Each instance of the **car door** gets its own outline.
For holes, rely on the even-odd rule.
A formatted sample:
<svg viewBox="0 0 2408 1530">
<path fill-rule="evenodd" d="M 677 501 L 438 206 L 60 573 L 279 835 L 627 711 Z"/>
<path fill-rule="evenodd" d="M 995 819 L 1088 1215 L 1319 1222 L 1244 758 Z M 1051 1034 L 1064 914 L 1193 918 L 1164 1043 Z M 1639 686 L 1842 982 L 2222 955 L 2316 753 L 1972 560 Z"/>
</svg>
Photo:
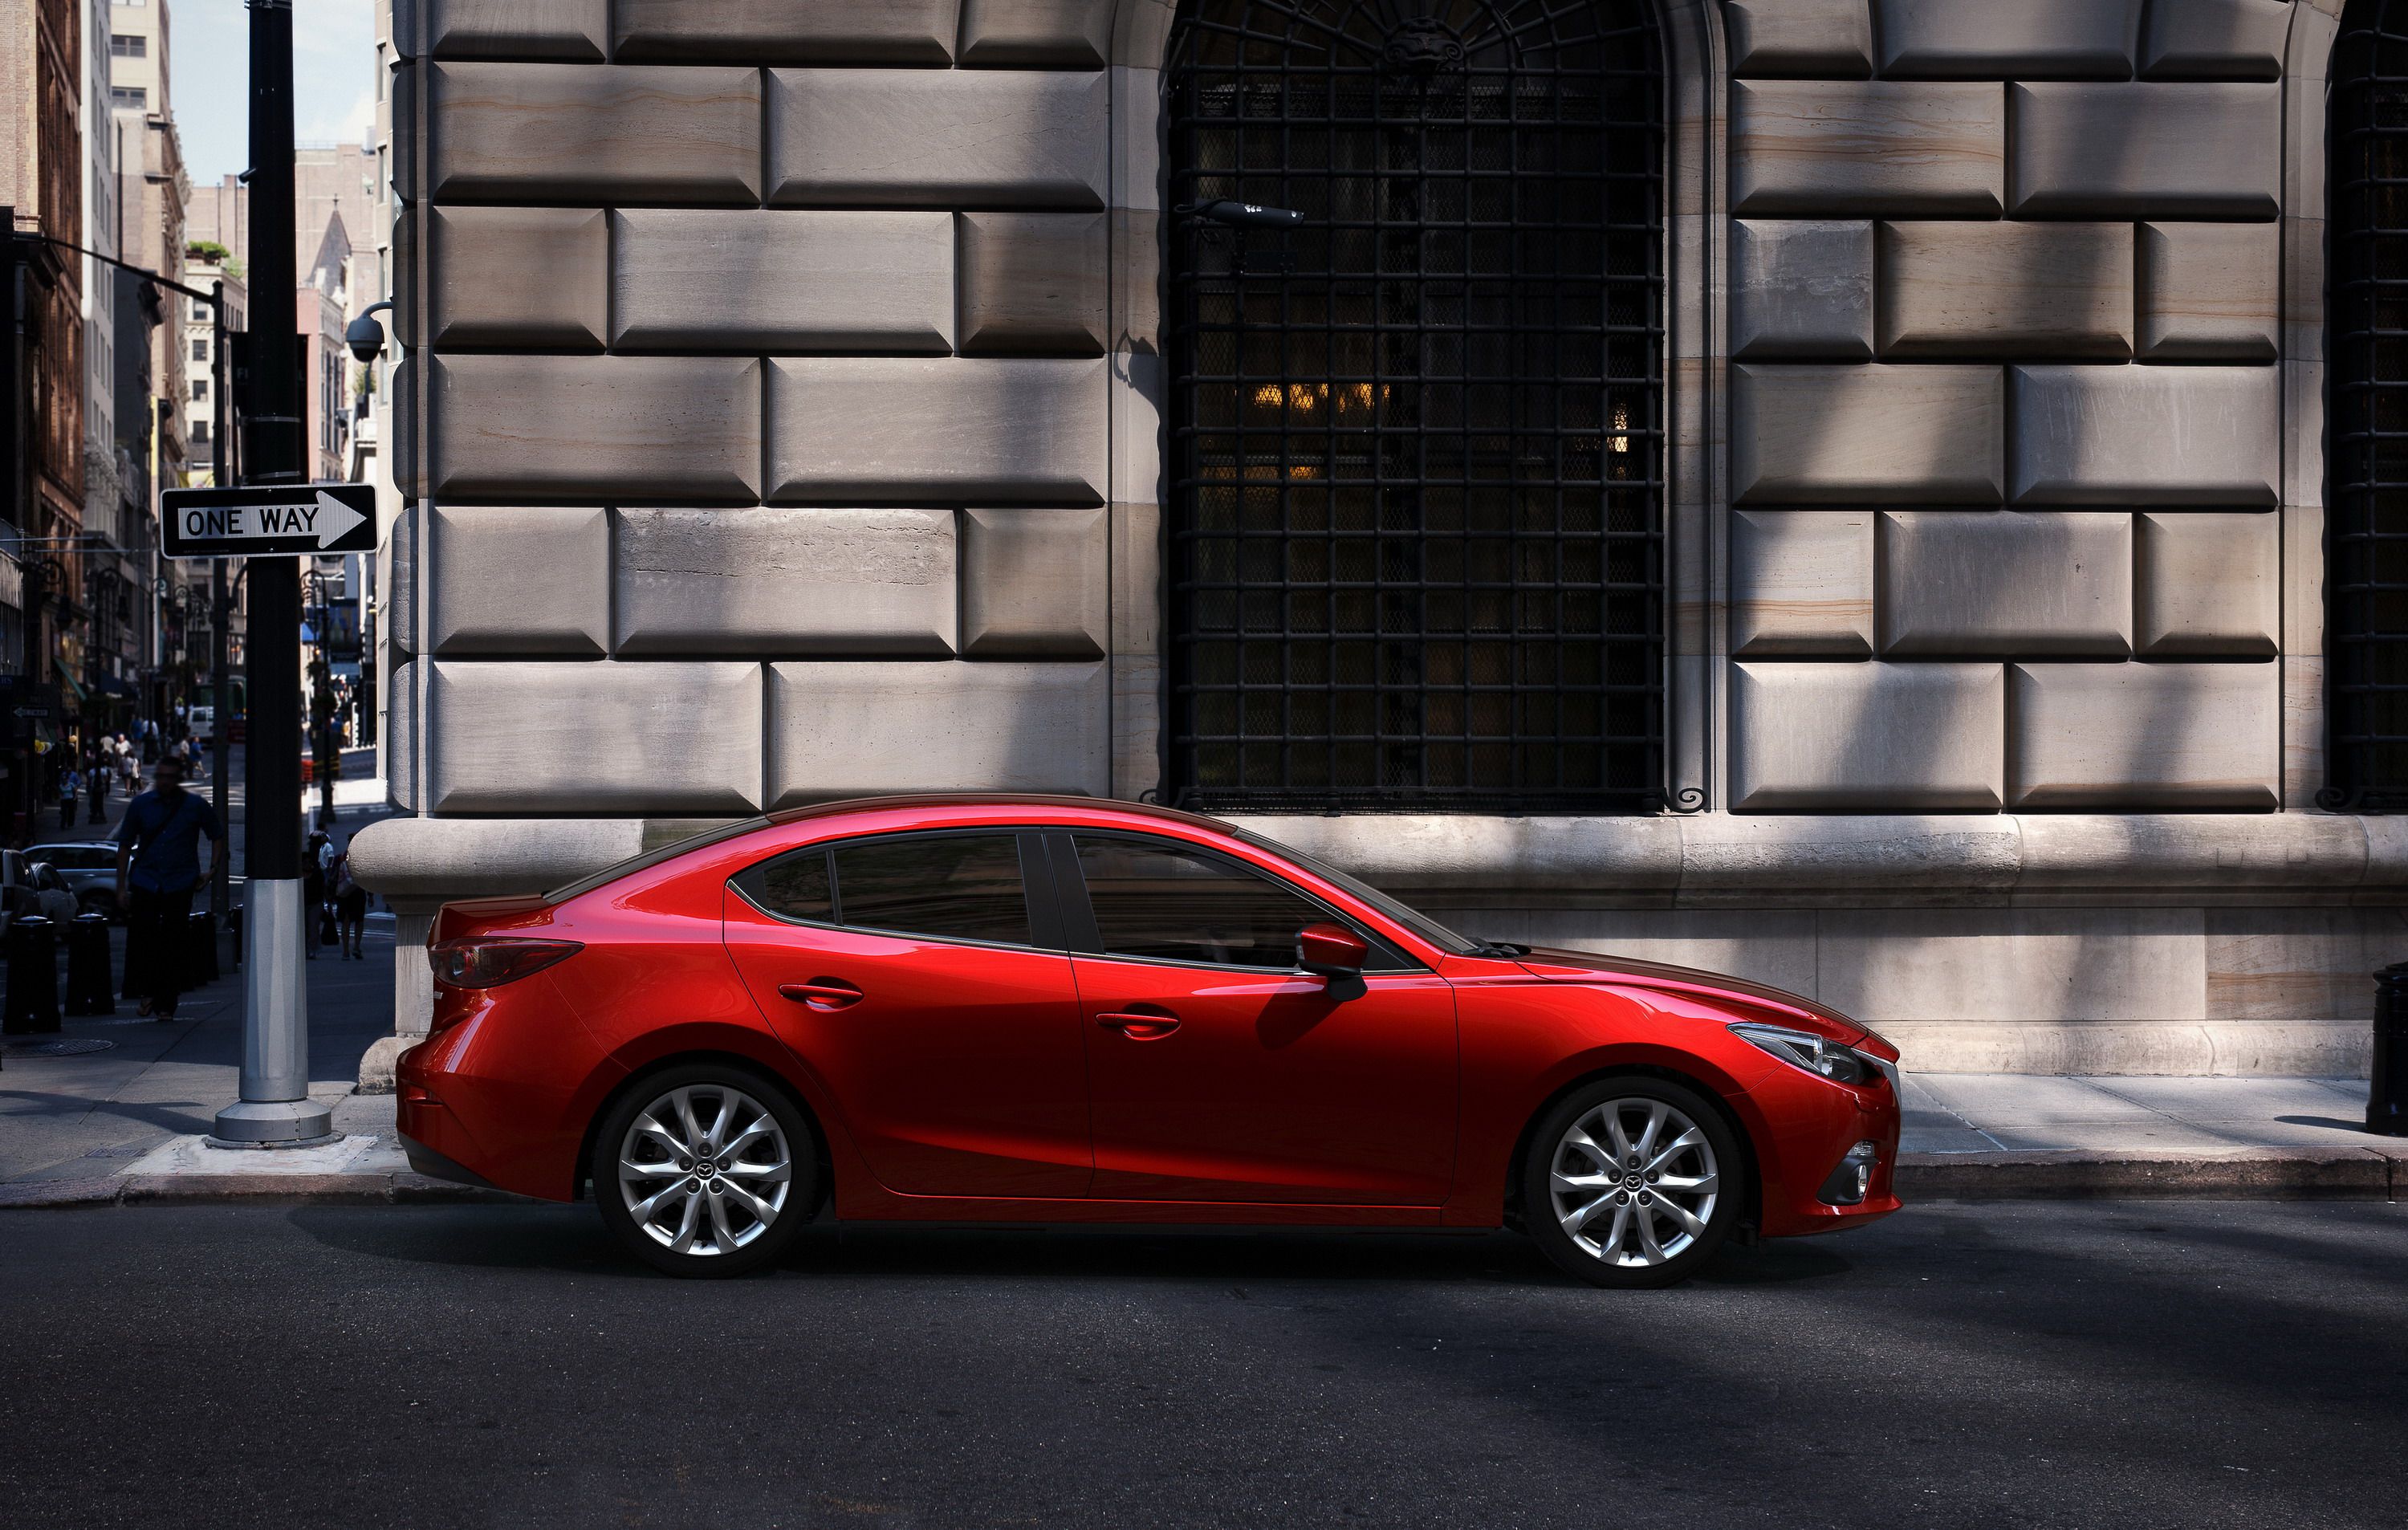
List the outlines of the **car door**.
<svg viewBox="0 0 2408 1530">
<path fill-rule="evenodd" d="M 898 1193 L 947 1196 L 1079 1198 L 1091 1180 L 1083 1028 L 1049 885 L 1031 893 L 1021 859 L 1043 855 L 1037 835 L 1005 829 L 882 836 L 799 850 L 751 868 L 732 880 L 724 924 L 728 949 L 776 1033 L 827 1084 L 846 1129 L 881 1182 Z"/>
<path fill-rule="evenodd" d="M 1062 885 L 1088 1054 L 1097 1199 L 1440 1206 L 1451 1193 L 1456 1133 L 1458 1053 L 1455 1002 L 1449 984 L 1361 922 L 1244 863 L 1202 847 L 1145 835 L 1077 833 L 1049 836 L 1049 850 Z M 1359 996 L 1294 967 L 1296 932 L 1308 923 L 1335 920 L 1354 928 L 1373 944 Z"/>
</svg>

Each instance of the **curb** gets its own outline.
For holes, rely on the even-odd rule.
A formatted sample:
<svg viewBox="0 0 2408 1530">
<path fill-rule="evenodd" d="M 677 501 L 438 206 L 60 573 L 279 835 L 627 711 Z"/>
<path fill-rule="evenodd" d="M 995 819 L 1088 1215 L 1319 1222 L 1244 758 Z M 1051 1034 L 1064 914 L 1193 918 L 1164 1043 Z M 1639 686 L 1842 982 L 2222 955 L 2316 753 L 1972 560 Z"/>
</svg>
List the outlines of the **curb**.
<svg viewBox="0 0 2408 1530">
<path fill-rule="evenodd" d="M 0 1185 L 0 1209 L 108 1206 L 220 1204 L 366 1205 L 381 1204 L 552 1204 L 494 1189 L 438 1180 L 409 1171 L 364 1173 L 293 1174 L 122 1175 L 100 1179 L 19 1181 Z"/>
<path fill-rule="evenodd" d="M 1896 1191 L 1906 1201 L 1957 1199 L 2257 1199 L 2396 1201 L 2408 1187 L 2408 1143 L 2398 1159 L 2374 1149 L 2242 1149 L 2213 1158 L 2172 1156 L 2158 1158 L 2066 1151 L 1902 1154 L 1893 1175 Z"/>
<path fill-rule="evenodd" d="M 2216 1158 L 2143 1158 L 2075 1151 L 1902 1154 L 1894 1174 L 1895 1188 L 1903 1200 L 2231 1199 L 2398 1201 L 2408 1189 L 2408 1143 L 2398 1159 L 2374 1150 L 2243 1149 Z M 132 1175 L 0 1184 L 0 1209 L 107 1206 L 222 1204 L 374 1205 L 552 1205 L 495 1189 L 453 1183 L 406 1170 L 375 1173 Z"/>
</svg>

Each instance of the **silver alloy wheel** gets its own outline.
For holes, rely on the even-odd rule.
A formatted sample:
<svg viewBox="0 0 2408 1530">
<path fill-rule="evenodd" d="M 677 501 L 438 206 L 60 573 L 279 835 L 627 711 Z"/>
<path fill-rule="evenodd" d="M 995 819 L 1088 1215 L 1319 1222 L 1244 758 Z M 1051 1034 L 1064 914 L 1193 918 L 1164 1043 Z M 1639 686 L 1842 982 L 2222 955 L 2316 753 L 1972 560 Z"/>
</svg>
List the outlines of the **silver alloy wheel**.
<svg viewBox="0 0 2408 1530">
<path fill-rule="evenodd" d="M 1707 1135 L 1678 1108 L 1653 1097 L 1634 1096 L 1605 1101 L 1576 1120 L 1557 1144 L 1550 1166 L 1550 1207 L 1566 1235 L 1584 1252 L 1612 1265 L 1640 1268 L 1662 1265 L 1686 1251 L 1706 1230 L 1718 1199 L 1718 1165 Z"/>
<path fill-rule="evenodd" d="M 743 1248 L 764 1234 L 784 1209 L 793 1181 L 790 1145 L 778 1121 L 760 1102 L 738 1089 L 715 1083 L 677 1087 L 653 1100 L 631 1123 L 619 1148 L 618 1179 L 624 1204 L 638 1228 L 671 1252 L 708 1258 Z"/>
</svg>

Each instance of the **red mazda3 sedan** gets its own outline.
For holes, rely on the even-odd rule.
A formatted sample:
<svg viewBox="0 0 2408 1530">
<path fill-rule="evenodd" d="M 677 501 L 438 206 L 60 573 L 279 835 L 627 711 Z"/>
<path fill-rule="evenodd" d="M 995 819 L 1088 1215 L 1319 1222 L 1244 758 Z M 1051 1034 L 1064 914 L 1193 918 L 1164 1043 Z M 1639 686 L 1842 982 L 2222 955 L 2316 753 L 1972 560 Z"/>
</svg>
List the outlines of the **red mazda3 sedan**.
<svg viewBox="0 0 2408 1530">
<path fill-rule="evenodd" d="M 1683 1279 L 1738 1230 L 1774 1237 L 1847 1228 L 1890 1213 L 1900 1108 L 1896 1049 L 1827 1008 L 1774 989 L 1676 967 L 1468 939 L 1344 874 L 1225 823 L 1173 811 L 1067 797 L 913 797 L 849 802 L 758 817 L 665 848 L 549 894 L 449 904 L 429 938 L 437 993 L 430 1037 L 400 1062 L 399 1131 L 420 1171 L 560 1201 L 590 1190 L 611 1231 L 639 1258 L 677 1275 L 735 1275 L 772 1262 L 823 1207 L 859 1221 L 1211 1223 L 1524 1229 L 1568 1272 L 1601 1286 L 1657 1285 Z"/>
</svg>

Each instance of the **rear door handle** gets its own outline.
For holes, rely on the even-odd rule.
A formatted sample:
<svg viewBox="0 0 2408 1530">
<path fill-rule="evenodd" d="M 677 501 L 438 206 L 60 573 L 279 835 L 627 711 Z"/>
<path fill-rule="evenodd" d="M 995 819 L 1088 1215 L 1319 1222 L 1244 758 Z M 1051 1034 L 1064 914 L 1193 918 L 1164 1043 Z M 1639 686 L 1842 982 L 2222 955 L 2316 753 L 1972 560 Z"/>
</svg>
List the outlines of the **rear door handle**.
<svg viewBox="0 0 2408 1530">
<path fill-rule="evenodd" d="M 1179 1028 L 1181 1022 L 1177 1017 L 1167 1012 L 1102 1012 L 1096 1016 L 1096 1024 L 1117 1030 L 1131 1039 L 1154 1039 L 1167 1037 Z"/>
<path fill-rule="evenodd" d="M 859 1002 L 866 996 L 860 989 L 839 979 L 817 978 L 808 982 L 781 984 L 779 991 L 781 996 L 823 1011 L 839 1009 Z"/>
</svg>

